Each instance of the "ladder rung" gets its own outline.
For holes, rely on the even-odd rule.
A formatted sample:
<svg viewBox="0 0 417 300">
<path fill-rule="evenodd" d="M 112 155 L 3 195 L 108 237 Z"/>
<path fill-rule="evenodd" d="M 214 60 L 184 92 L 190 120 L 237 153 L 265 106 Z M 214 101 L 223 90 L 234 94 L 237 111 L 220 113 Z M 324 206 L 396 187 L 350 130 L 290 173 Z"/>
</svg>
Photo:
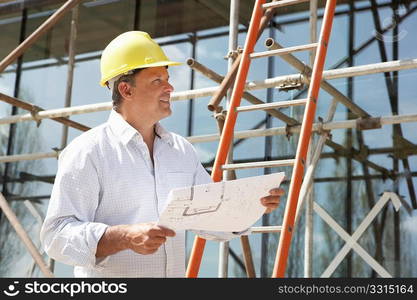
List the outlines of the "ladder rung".
<svg viewBox="0 0 417 300">
<path fill-rule="evenodd" d="M 288 54 L 295 52 L 310 50 L 316 49 L 318 45 L 318 43 L 310 43 L 312 44 L 308 44 L 302 45 L 289 47 L 278 49 L 261 52 L 253 53 L 249 55 L 251 59 L 264 57 L 275 56 L 283 55 Z"/>
<path fill-rule="evenodd" d="M 261 6 L 265 9 L 272 8 L 276 8 L 285 6 L 292 5 L 304 2 L 307 2 L 311 0 L 282 0 L 280 1 L 275 1 L 264 4 Z"/>
<path fill-rule="evenodd" d="M 251 233 L 267 233 L 280 232 L 282 230 L 282 226 L 260 226 L 258 227 L 251 227 Z"/>
<path fill-rule="evenodd" d="M 305 105 L 306 104 L 308 99 L 297 99 L 299 100 L 282 101 L 270 103 L 261 104 L 245 106 L 237 107 L 236 110 L 238 112 L 253 111 L 260 110 L 264 110 L 278 108 L 293 106 Z"/>
<path fill-rule="evenodd" d="M 294 165 L 295 159 L 289 159 L 287 160 L 280 160 L 270 161 L 252 162 L 246 163 L 230 164 L 226 164 L 222 166 L 222 169 L 225 170 L 247 169 L 252 168 L 260 168 L 275 167 L 290 166 Z"/>
</svg>

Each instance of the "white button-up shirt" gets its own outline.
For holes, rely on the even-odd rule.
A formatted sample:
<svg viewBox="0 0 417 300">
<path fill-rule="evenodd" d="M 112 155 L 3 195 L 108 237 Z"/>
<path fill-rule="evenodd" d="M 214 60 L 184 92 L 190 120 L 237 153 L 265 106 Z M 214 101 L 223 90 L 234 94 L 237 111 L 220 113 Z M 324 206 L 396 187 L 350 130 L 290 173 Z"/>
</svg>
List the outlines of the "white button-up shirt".
<svg viewBox="0 0 417 300">
<path fill-rule="evenodd" d="M 96 259 L 95 255 L 98 242 L 108 226 L 149 222 L 155 222 L 164 208 L 168 193 L 173 188 L 209 183 L 211 178 L 199 161 L 194 147 L 184 138 L 166 130 L 158 123 L 155 128 L 157 136 L 154 141 L 153 164 L 148 149 L 139 133 L 123 119 L 121 115 L 112 110 L 107 122 L 84 133 L 73 140 L 62 152 L 59 157 L 58 169 L 46 217 L 41 230 L 41 241 L 47 254 L 58 261 L 75 266 L 73 274 L 77 277 L 183 277 L 185 273 L 185 231 L 177 231 L 175 237 L 168 238 L 155 254 L 142 255 L 130 250 L 124 250 L 103 259 Z M 198 232 L 201 237 L 226 240 L 236 236 L 231 233 L 218 234 Z"/>
</svg>

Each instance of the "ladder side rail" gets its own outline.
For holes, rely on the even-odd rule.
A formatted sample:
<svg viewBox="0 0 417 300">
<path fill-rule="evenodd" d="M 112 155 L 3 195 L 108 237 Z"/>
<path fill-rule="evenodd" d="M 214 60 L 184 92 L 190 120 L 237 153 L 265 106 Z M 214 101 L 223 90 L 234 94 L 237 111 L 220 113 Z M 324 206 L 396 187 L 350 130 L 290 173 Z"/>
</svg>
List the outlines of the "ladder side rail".
<svg viewBox="0 0 417 300">
<path fill-rule="evenodd" d="M 336 0 L 328 0 L 326 4 L 325 13 L 323 19 L 323 24 L 321 30 L 319 45 L 313 69 L 308 96 L 308 101 L 303 118 L 294 166 L 285 210 L 283 223 L 277 250 L 272 277 L 284 277 L 288 258 L 294 223 L 298 199 L 302 182 L 305 162 L 315 114 L 317 102 L 327 50 L 328 43 L 330 36 L 336 3 Z"/>
</svg>

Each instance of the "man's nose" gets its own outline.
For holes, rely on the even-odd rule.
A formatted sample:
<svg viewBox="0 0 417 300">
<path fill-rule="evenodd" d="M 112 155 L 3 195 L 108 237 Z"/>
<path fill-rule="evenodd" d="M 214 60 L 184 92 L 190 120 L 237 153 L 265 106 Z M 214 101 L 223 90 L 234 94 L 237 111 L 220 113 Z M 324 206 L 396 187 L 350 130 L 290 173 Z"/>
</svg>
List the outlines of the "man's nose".
<svg viewBox="0 0 417 300">
<path fill-rule="evenodd" d="M 171 92 L 170 93 L 174 91 L 174 87 L 168 82 L 167 82 L 165 87 L 165 91 L 167 92 Z"/>
</svg>

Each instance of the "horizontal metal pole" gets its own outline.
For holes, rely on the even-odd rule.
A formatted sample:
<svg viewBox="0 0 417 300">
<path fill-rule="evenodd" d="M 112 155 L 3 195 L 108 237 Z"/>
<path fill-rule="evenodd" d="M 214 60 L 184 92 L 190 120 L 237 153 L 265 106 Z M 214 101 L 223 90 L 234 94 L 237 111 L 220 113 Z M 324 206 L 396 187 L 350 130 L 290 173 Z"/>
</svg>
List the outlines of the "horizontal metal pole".
<svg viewBox="0 0 417 300">
<path fill-rule="evenodd" d="M 251 233 L 270 233 L 279 232 L 282 230 L 282 226 L 261 226 L 255 227 L 255 226 L 250 228 Z"/>
<path fill-rule="evenodd" d="M 395 71 L 410 69 L 417 69 L 417 58 L 413 59 L 402 60 L 371 64 L 355 67 L 342 68 L 335 70 L 328 70 L 323 72 L 323 79 L 329 80 L 333 79 L 367 75 Z M 307 79 L 304 75 L 296 74 L 290 74 L 292 75 L 280 76 L 259 81 L 255 81 L 247 83 L 246 90 L 254 90 L 275 87 L 290 80 L 299 80 L 301 75 L 303 82 L 307 83 Z M 210 87 L 179 92 L 175 92 L 171 94 L 171 100 L 174 101 L 198 98 L 199 97 L 203 97 L 212 96 L 217 91 L 218 87 Z"/>
<path fill-rule="evenodd" d="M 0 163 L 14 162 L 19 161 L 30 160 L 34 160 L 48 158 L 58 158 L 59 153 L 57 152 L 49 152 L 45 153 L 41 153 L 23 154 L 4 156 L 0 156 Z"/>
<path fill-rule="evenodd" d="M 417 59 L 406 59 L 402 60 L 399 60 L 380 63 L 349 67 L 349 68 L 326 70 L 324 73 L 324 79 L 335 79 L 352 77 L 361 76 L 372 74 L 412 69 L 417 67 Z"/>
<path fill-rule="evenodd" d="M 310 0 L 283 0 L 279 1 L 276 1 L 267 3 L 262 5 L 263 9 L 273 8 L 277 8 L 292 5 L 294 5 L 300 3 L 307 2 Z"/>
<path fill-rule="evenodd" d="M 403 60 L 352 67 L 335 70 L 328 70 L 323 73 L 323 79 L 333 79 L 345 77 L 349 77 L 366 75 L 401 70 L 417 68 L 417 59 L 411 59 L 407 60 Z M 75 106 L 68 108 L 49 110 L 44 110 L 35 114 L 41 118 L 51 118 L 50 116 L 58 115 L 63 117 L 72 115 L 99 111 L 110 110 L 112 106 L 111 101 L 87 105 Z M 272 88 L 290 80 L 295 81 L 301 79 L 305 83 L 307 79 L 304 75 L 296 74 L 276 77 L 260 81 L 249 82 L 246 86 L 247 90 L 254 90 L 266 88 Z M 197 98 L 211 96 L 217 91 L 218 87 L 206 87 L 208 88 L 197 89 L 171 93 L 171 101 L 177 101 Z M 0 124 L 7 124 L 30 120 L 37 120 L 33 117 L 29 118 L 29 113 L 21 116 L 14 116 L 0 119 Z M 0 93 L 0 100 L 6 97 L 13 98 Z"/>
<path fill-rule="evenodd" d="M 34 118 L 33 114 L 29 113 L 21 115 L 16 115 L 0 119 L 0 124 L 7 124 L 40 119 L 55 118 L 81 114 L 88 113 L 104 111 L 109 111 L 112 107 L 112 102 L 104 102 L 102 103 L 92 104 L 79 106 L 41 111 L 36 114 L 36 119 Z"/>
<path fill-rule="evenodd" d="M 237 113 L 238 112 L 244 112 L 260 110 L 264 110 L 276 108 L 280 108 L 293 106 L 297 106 L 304 105 L 307 103 L 307 99 L 296 99 L 298 100 L 281 101 L 269 103 L 255 105 L 241 106 L 236 108 Z"/>
<path fill-rule="evenodd" d="M 312 44 L 308 44 L 297 46 L 287 47 L 285 48 L 266 51 L 249 54 L 252 59 L 260 58 L 264 57 L 277 56 L 283 55 L 296 52 L 310 50 L 316 49 L 318 45 L 317 43 L 310 43 Z"/>
<path fill-rule="evenodd" d="M 32 104 L 28 102 L 23 101 L 14 97 L 12 97 L 2 93 L 0 93 L 0 100 L 7 103 L 18 107 L 31 112 L 33 115 L 32 120 L 37 121 L 38 121 L 37 114 L 41 111 L 45 111 L 42 108 Z M 59 117 L 50 119 L 60 123 L 68 126 L 82 131 L 86 131 L 90 129 L 90 128 L 74 121 L 61 117 Z M 7 124 L 11 123 L 20 122 L 20 121 L 13 119 L 12 118 L 9 122 L 5 122 L 2 124 Z M 6 119 L 9 118 L 8 116 Z"/>
<path fill-rule="evenodd" d="M 288 133 L 296 133 L 300 132 L 301 126 L 297 125 L 298 126 L 284 127 L 278 127 L 266 129 L 258 129 L 254 130 L 238 131 L 234 133 L 234 138 L 239 139 L 255 137 L 278 135 L 285 135 Z M 357 128 L 357 120 L 348 120 L 344 121 L 339 121 L 327 123 L 313 123 L 313 131 L 324 130 L 342 129 L 351 128 Z M 389 125 L 410 122 L 417 122 L 417 113 L 412 115 L 402 115 L 381 117 L 380 119 L 381 125 Z M 212 134 L 210 135 L 192 136 L 187 138 L 188 142 L 194 143 L 211 142 L 219 140 L 220 138 L 218 134 Z"/>
<path fill-rule="evenodd" d="M 301 125 L 293 126 L 288 128 L 284 127 L 278 127 L 266 129 L 258 129 L 254 130 L 238 131 L 234 134 L 234 138 L 240 139 L 265 136 L 282 135 L 298 133 L 300 131 Z M 323 130 L 332 130 L 336 129 L 357 128 L 358 123 L 357 120 L 350 120 L 325 123 L 314 123 L 312 130 L 316 132 Z M 24 154 L 7 156 L 0 156 L 0 163 L 5 162 L 9 162 L 25 160 L 33 160 L 52 157 L 57 158 L 59 154 L 59 150 L 58 152 Z M 388 116 L 379 118 L 381 126 L 411 122 L 417 122 L 417 114 L 410 115 L 404 115 Z M 193 136 L 185 138 L 192 143 L 214 142 L 220 139 L 219 134 L 211 134 L 209 135 Z M 228 164 L 224 166 L 228 169 Z"/>
<path fill-rule="evenodd" d="M 241 169 L 258 168 L 279 167 L 286 166 L 290 166 L 294 165 L 294 159 L 291 159 L 287 160 L 283 160 L 269 161 L 253 162 L 237 164 L 226 164 L 222 166 L 223 171 L 224 170 L 234 170 Z"/>
<path fill-rule="evenodd" d="M 314 182 L 316 183 L 333 182 L 345 182 L 346 180 L 359 181 L 367 179 L 376 180 L 385 180 L 386 178 L 384 175 L 380 174 L 371 174 L 369 175 L 355 175 L 348 178 L 347 176 L 339 177 L 318 177 L 314 178 Z M 402 178 L 404 177 L 408 174 L 404 172 L 400 173 L 394 174 L 394 178 Z M 410 172 L 409 175 L 413 177 L 417 177 L 417 171 L 413 172 Z"/>
<path fill-rule="evenodd" d="M 42 200 L 49 200 L 51 197 L 51 195 L 42 195 L 38 196 L 9 196 L 8 199 L 9 203 L 11 201 L 24 201 L 28 200 L 30 201 L 39 203 L 41 199 Z"/>
</svg>

